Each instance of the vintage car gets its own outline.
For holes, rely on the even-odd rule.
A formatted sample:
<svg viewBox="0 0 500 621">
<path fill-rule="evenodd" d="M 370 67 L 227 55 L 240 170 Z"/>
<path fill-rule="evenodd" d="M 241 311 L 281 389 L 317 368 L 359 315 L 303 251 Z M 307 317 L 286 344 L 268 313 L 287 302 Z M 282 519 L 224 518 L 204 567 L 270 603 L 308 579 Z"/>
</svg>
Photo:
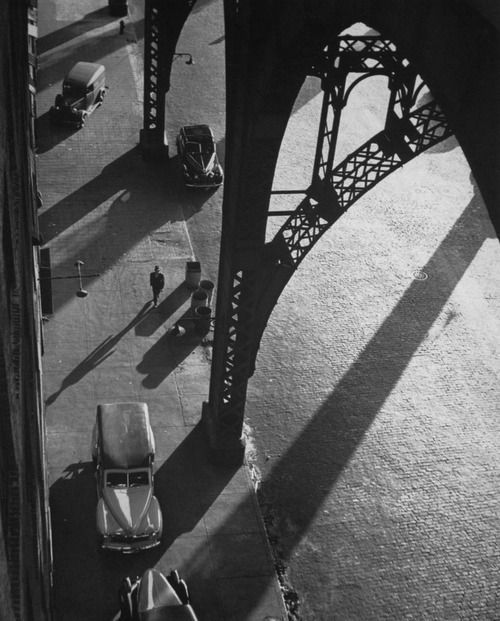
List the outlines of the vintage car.
<svg viewBox="0 0 500 621">
<path fill-rule="evenodd" d="M 141 578 L 132 579 L 127 577 L 122 581 L 119 591 L 120 612 L 114 617 L 112 621 L 197 621 L 197 617 L 190 603 L 189 595 L 186 583 L 179 576 L 178 572 L 174 570 L 166 577 L 156 569 L 148 569 Z"/>
<path fill-rule="evenodd" d="M 208 125 L 201 124 L 181 127 L 176 140 L 177 152 L 181 162 L 185 186 L 191 188 L 203 188 L 208 189 L 220 186 L 223 182 L 223 170 L 217 155 L 213 132 Z"/>
<path fill-rule="evenodd" d="M 62 87 L 62 94 L 58 94 L 55 99 L 55 103 L 50 110 L 50 119 L 57 124 L 68 125 L 79 128 L 83 127 L 89 114 L 102 104 L 107 88 L 105 84 L 105 67 L 100 64 L 85 62 L 77 62 L 64 79 Z"/>
<path fill-rule="evenodd" d="M 160 544 L 162 532 L 162 515 L 159 503 L 153 492 L 153 465 L 155 449 L 154 437 L 150 424 L 148 409 L 145 403 L 127 402 L 123 403 L 102 404 L 97 406 L 97 414 L 92 439 L 92 456 L 96 469 L 98 501 L 96 513 L 96 519 L 100 545 L 102 549 L 131 553 L 151 548 Z"/>
</svg>

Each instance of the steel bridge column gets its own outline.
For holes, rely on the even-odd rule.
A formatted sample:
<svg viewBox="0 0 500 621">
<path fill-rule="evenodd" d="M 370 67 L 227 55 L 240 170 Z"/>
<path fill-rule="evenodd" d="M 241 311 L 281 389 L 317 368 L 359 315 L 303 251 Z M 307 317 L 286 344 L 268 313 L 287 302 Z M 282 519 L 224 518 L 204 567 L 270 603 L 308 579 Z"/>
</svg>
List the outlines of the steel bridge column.
<svg viewBox="0 0 500 621">
<path fill-rule="evenodd" d="M 248 380 L 251 374 L 254 312 L 257 286 L 257 271 L 255 267 L 246 269 L 230 268 L 227 281 L 231 285 L 226 294 L 230 296 L 230 313 L 226 314 L 217 312 L 217 319 L 214 338 L 215 343 L 222 343 L 221 352 L 214 352 L 211 377 L 209 402 L 203 403 L 202 418 L 207 432 L 212 461 L 227 466 L 238 466 L 244 461 L 245 443 L 243 436 L 243 426 Z M 224 293 L 219 292 L 217 309 L 229 306 L 223 302 Z"/>
<path fill-rule="evenodd" d="M 172 63 L 176 55 L 176 44 L 183 26 L 196 0 L 145 0 L 144 67 L 144 103 L 143 128 L 140 132 L 140 143 L 144 157 L 153 159 L 168 155 L 168 141 L 165 128 L 165 99 L 170 87 L 170 78 Z"/>
<path fill-rule="evenodd" d="M 168 155 L 168 142 L 165 130 L 165 98 L 168 87 L 168 74 L 165 67 L 166 45 L 166 33 L 163 24 L 163 16 L 166 11 L 166 2 L 162 0 L 145 0 L 144 65 L 144 105 L 143 128 L 140 132 L 140 143 L 144 158 L 152 158 Z"/>
</svg>

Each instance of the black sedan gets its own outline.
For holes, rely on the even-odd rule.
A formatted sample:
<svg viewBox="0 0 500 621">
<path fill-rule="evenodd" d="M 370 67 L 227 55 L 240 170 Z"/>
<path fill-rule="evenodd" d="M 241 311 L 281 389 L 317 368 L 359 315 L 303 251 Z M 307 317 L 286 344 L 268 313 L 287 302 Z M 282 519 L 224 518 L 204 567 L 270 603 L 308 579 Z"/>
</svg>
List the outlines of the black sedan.
<svg viewBox="0 0 500 621">
<path fill-rule="evenodd" d="M 182 166 L 184 182 L 186 187 L 208 189 L 218 187 L 223 183 L 223 171 L 217 155 L 213 132 L 207 124 L 182 126 L 176 140 L 177 150 Z"/>
</svg>

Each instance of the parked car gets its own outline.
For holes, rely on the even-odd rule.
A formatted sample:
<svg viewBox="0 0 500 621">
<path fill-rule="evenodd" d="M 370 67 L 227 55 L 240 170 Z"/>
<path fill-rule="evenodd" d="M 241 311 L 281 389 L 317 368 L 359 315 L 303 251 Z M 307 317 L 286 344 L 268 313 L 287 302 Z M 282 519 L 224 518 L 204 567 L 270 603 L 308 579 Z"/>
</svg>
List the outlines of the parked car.
<svg viewBox="0 0 500 621">
<path fill-rule="evenodd" d="M 154 438 L 150 423 L 148 409 L 146 403 L 127 402 L 98 405 L 92 441 L 92 456 L 96 469 L 98 501 L 96 515 L 97 529 L 100 540 L 100 546 L 104 549 L 130 553 L 151 548 L 160 544 L 162 532 L 162 515 L 159 503 L 153 492 L 153 466 L 155 450 Z"/>
<path fill-rule="evenodd" d="M 220 186 L 223 182 L 223 170 L 217 155 L 213 132 L 207 124 L 182 126 L 176 139 L 177 150 L 182 166 L 185 187 L 194 188 L 203 188 L 207 189 Z"/>
<path fill-rule="evenodd" d="M 56 96 L 54 105 L 50 110 L 50 118 L 54 123 L 73 126 L 79 128 L 84 126 L 88 116 L 98 107 L 102 104 L 107 88 L 105 84 L 105 67 L 101 64 L 86 62 L 77 62 L 63 80 L 62 93 Z"/>
<path fill-rule="evenodd" d="M 197 621 L 197 617 L 191 605 L 187 585 L 180 577 L 177 571 L 173 571 L 166 577 L 156 569 L 148 569 L 141 578 L 132 579 L 128 577 L 122 581 L 119 591 L 120 612 L 114 617 L 112 621 Z"/>
</svg>

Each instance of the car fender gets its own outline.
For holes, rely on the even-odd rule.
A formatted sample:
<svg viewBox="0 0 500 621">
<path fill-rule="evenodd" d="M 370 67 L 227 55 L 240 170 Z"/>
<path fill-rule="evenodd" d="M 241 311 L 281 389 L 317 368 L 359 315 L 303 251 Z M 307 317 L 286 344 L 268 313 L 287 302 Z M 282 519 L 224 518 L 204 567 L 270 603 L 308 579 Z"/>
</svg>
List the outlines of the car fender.
<svg viewBox="0 0 500 621">
<path fill-rule="evenodd" d="M 104 501 L 101 497 L 98 501 L 96 511 L 96 524 L 98 532 L 102 535 L 108 535 L 116 532 L 122 530 L 119 524 L 114 518 L 111 513 L 107 508 Z"/>
<path fill-rule="evenodd" d="M 159 502 L 155 496 L 152 496 L 150 504 L 148 510 L 141 523 L 141 532 L 158 532 L 158 535 L 161 536 L 163 527 L 163 519 L 161 510 Z"/>
</svg>

